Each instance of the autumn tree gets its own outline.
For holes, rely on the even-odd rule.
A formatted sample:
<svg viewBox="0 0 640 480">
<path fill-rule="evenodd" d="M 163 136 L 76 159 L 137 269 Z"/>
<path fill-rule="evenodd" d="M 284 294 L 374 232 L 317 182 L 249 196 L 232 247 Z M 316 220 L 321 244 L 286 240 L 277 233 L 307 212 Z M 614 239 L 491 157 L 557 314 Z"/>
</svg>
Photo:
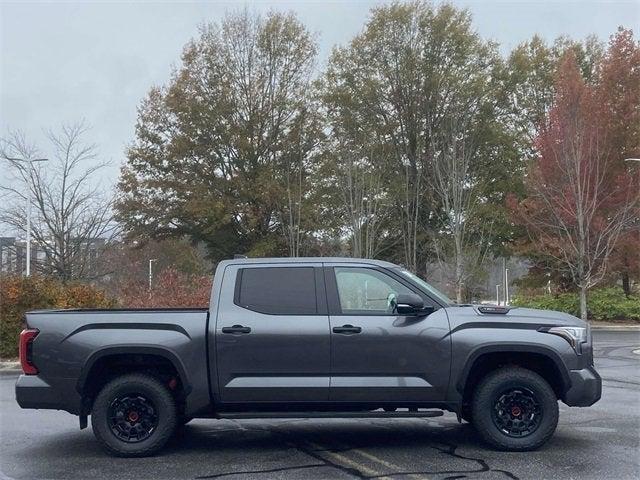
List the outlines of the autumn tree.
<svg viewBox="0 0 640 480">
<path fill-rule="evenodd" d="M 502 166 L 511 173 L 503 189 L 509 196 L 521 199 L 525 197 L 524 182 L 528 167 L 539 155 L 537 138 L 545 124 L 545 120 L 553 104 L 555 93 L 555 82 L 561 60 L 569 51 L 575 56 L 580 74 L 586 83 L 592 85 L 597 81 L 597 74 L 604 47 L 596 37 L 590 36 L 583 41 L 578 41 L 562 36 L 550 43 L 536 35 L 530 39 L 516 46 L 509 54 L 500 73 L 500 87 L 496 92 L 498 99 L 501 121 L 504 126 L 504 135 L 500 141 L 504 150 Z M 500 218 L 503 211 L 497 209 L 493 217 L 501 220 L 494 223 L 495 236 L 500 238 L 504 246 L 503 255 L 516 255 L 527 258 L 531 265 L 527 281 L 530 285 L 545 285 L 549 279 L 562 289 L 571 284 L 571 280 L 559 262 L 535 250 L 536 246 L 521 223 L 512 223 L 508 217 Z"/>
<path fill-rule="evenodd" d="M 382 170 L 375 165 L 384 158 L 384 152 L 377 150 L 369 143 L 365 141 L 354 143 L 341 144 L 342 138 L 331 143 L 332 150 L 330 154 L 332 157 L 321 181 L 328 187 L 329 195 L 334 197 L 331 201 L 334 205 L 329 211 L 339 219 L 339 235 L 346 235 L 349 241 L 351 256 L 358 258 L 376 258 L 384 252 L 384 239 L 389 237 L 390 210 L 388 190 L 388 181 L 384 176 Z"/>
<path fill-rule="evenodd" d="M 440 208 L 438 212 L 440 219 L 439 234 L 432 236 L 438 262 L 443 273 L 454 287 L 457 303 L 464 303 L 464 291 L 486 259 L 489 248 L 487 239 L 491 232 L 491 227 L 481 215 L 482 199 L 479 187 L 479 174 L 474 168 L 474 155 L 477 151 L 474 144 L 477 139 L 471 136 L 473 131 L 470 125 L 474 118 L 473 111 L 466 111 L 467 115 L 453 116 L 443 123 L 436 135 L 436 141 L 432 142 L 433 151 L 430 156 L 429 171 L 429 187 Z"/>
<path fill-rule="evenodd" d="M 621 233 L 632 220 L 632 213 L 638 198 L 630 177 L 617 160 L 617 153 L 611 149 L 608 112 L 600 100 L 598 87 L 587 84 L 580 72 L 574 53 L 567 52 L 557 73 L 554 101 L 536 140 L 539 158 L 533 163 L 526 179 L 527 198 L 516 207 L 514 220 L 525 225 L 534 242 L 535 248 L 557 261 L 570 276 L 580 291 L 580 312 L 583 319 L 587 319 L 587 291 L 600 282 L 605 275 L 609 257 Z"/>
<path fill-rule="evenodd" d="M 469 12 L 446 5 L 435 7 L 421 1 L 394 4 L 374 8 L 367 26 L 345 47 L 335 49 L 330 59 L 323 85 L 323 97 L 332 134 L 342 145 L 363 144 L 365 151 L 384 152 L 371 160 L 369 185 L 380 178 L 393 212 L 390 218 L 389 230 L 397 235 L 401 254 L 394 258 L 414 271 L 423 270 L 427 256 L 434 198 L 429 195 L 429 159 L 434 149 L 435 134 L 450 116 L 468 112 L 481 99 L 487 103 L 481 109 L 484 119 L 491 117 L 491 109 L 486 94 L 491 88 L 491 73 L 499 61 L 494 45 L 484 41 L 472 30 Z M 485 126 L 480 120 L 478 130 Z"/>
<path fill-rule="evenodd" d="M 613 160 L 622 166 L 617 168 L 627 168 L 631 177 L 636 179 L 636 191 L 640 192 L 640 173 L 638 173 L 638 165 L 631 164 L 621 165 L 628 158 L 640 158 L 640 43 L 634 40 L 632 31 L 621 28 L 611 39 L 599 70 L 599 88 L 601 100 L 607 112 L 608 126 L 611 147 L 617 158 Z M 638 219 L 634 228 L 624 232 L 613 251 L 612 268 L 621 280 L 624 292 L 628 297 L 631 293 L 631 279 L 640 279 L 640 223 Z"/>
<path fill-rule="evenodd" d="M 306 216 L 302 212 L 309 187 L 308 177 L 317 145 L 320 128 L 310 96 L 310 80 L 317 49 L 314 38 L 292 14 L 269 13 L 265 17 L 244 12 L 228 15 L 218 24 L 208 24 L 201 28 L 199 37 L 187 44 L 182 55 L 182 63 L 166 86 L 152 89 L 139 108 L 135 140 L 128 151 L 128 160 L 123 169 L 119 185 L 118 217 L 131 236 L 163 238 L 184 236 L 207 245 L 211 259 L 225 258 L 237 252 L 258 255 L 298 254 Z"/>
<path fill-rule="evenodd" d="M 171 238 L 158 241 L 154 240 L 135 240 L 130 242 L 120 241 L 112 242 L 104 251 L 99 259 L 99 264 L 109 274 L 95 282 L 115 297 L 120 296 L 120 290 L 134 286 L 137 290 L 147 288 L 149 283 L 149 266 L 152 262 L 152 275 L 155 279 L 161 272 L 171 269 L 186 276 L 205 276 L 213 274 L 213 265 L 206 260 L 204 248 L 200 248 L 185 238 Z"/>
<path fill-rule="evenodd" d="M 128 308 L 208 308 L 211 294 L 212 275 L 198 275 L 181 272 L 173 268 L 167 268 L 156 275 L 152 288 L 148 288 L 147 282 L 126 282 L 118 285 L 117 298 L 120 307 Z"/>
<path fill-rule="evenodd" d="M 553 103 L 556 72 L 565 54 L 570 51 L 575 57 L 582 76 L 588 84 L 596 80 L 598 67 L 603 54 L 603 47 L 599 40 L 591 35 L 583 43 L 561 36 L 549 45 L 541 37 L 534 35 L 531 39 L 516 46 L 509 54 L 502 73 L 503 84 L 497 95 L 502 97 L 501 102 L 505 109 L 503 115 L 510 128 L 516 135 L 520 157 L 530 159 L 536 156 L 535 147 L 535 140 Z"/>
</svg>

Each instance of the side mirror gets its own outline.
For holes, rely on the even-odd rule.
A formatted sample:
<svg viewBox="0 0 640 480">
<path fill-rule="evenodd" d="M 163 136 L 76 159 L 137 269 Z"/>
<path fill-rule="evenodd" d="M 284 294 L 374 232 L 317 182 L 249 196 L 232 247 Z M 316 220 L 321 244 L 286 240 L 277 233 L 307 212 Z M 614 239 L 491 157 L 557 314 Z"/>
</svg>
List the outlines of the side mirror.
<svg viewBox="0 0 640 480">
<path fill-rule="evenodd" d="M 400 315 L 413 316 L 428 315 L 433 312 L 433 306 L 425 307 L 423 299 L 419 296 L 415 294 L 398 294 L 395 299 L 395 312 Z"/>
</svg>

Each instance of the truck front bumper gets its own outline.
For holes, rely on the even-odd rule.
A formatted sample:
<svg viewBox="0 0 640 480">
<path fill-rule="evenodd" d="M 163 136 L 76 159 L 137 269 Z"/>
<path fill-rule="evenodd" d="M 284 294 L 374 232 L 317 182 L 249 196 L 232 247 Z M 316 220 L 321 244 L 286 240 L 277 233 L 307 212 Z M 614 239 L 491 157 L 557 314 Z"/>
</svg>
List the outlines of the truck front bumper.
<svg viewBox="0 0 640 480">
<path fill-rule="evenodd" d="M 569 374 L 571 386 L 565 395 L 564 402 L 569 406 L 587 407 L 592 405 L 598 401 L 601 397 L 602 389 L 602 380 L 600 376 L 592 366 L 579 370 L 571 370 Z"/>
<path fill-rule="evenodd" d="M 48 409 L 65 410 L 71 413 L 77 414 L 80 409 L 80 397 L 73 387 L 73 382 L 66 379 L 59 379 L 64 383 L 69 383 L 69 388 L 54 387 L 48 383 L 38 375 L 20 375 L 16 383 L 15 390 L 17 403 L 23 408 L 28 409 Z M 66 392 L 65 396 L 60 392 Z"/>
</svg>

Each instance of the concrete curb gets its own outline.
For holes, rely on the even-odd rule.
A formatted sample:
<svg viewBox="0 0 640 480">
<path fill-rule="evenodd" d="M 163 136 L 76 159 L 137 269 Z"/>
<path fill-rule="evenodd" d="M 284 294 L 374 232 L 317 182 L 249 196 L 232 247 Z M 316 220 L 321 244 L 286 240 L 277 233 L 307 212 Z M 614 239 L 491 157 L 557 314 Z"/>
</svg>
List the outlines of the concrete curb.
<svg viewBox="0 0 640 480">
<path fill-rule="evenodd" d="M 592 323 L 591 328 L 592 330 L 601 331 L 627 331 L 640 332 L 640 325 L 593 325 Z"/>
<path fill-rule="evenodd" d="M 19 362 L 11 361 L 2 361 L 0 364 L 0 375 L 16 375 L 22 373 L 21 367 Z"/>
</svg>

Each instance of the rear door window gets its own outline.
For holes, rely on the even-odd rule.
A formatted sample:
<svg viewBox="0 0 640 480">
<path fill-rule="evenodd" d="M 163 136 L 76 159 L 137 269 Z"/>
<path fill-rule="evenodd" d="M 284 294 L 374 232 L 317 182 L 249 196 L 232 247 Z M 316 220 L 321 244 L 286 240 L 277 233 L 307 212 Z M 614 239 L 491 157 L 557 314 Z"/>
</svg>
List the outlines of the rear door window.
<svg viewBox="0 0 640 480">
<path fill-rule="evenodd" d="M 261 313 L 277 315 L 313 315 L 318 313 L 315 277 L 314 267 L 255 267 L 253 268 L 241 268 L 238 272 L 234 302 L 238 306 Z"/>
</svg>

